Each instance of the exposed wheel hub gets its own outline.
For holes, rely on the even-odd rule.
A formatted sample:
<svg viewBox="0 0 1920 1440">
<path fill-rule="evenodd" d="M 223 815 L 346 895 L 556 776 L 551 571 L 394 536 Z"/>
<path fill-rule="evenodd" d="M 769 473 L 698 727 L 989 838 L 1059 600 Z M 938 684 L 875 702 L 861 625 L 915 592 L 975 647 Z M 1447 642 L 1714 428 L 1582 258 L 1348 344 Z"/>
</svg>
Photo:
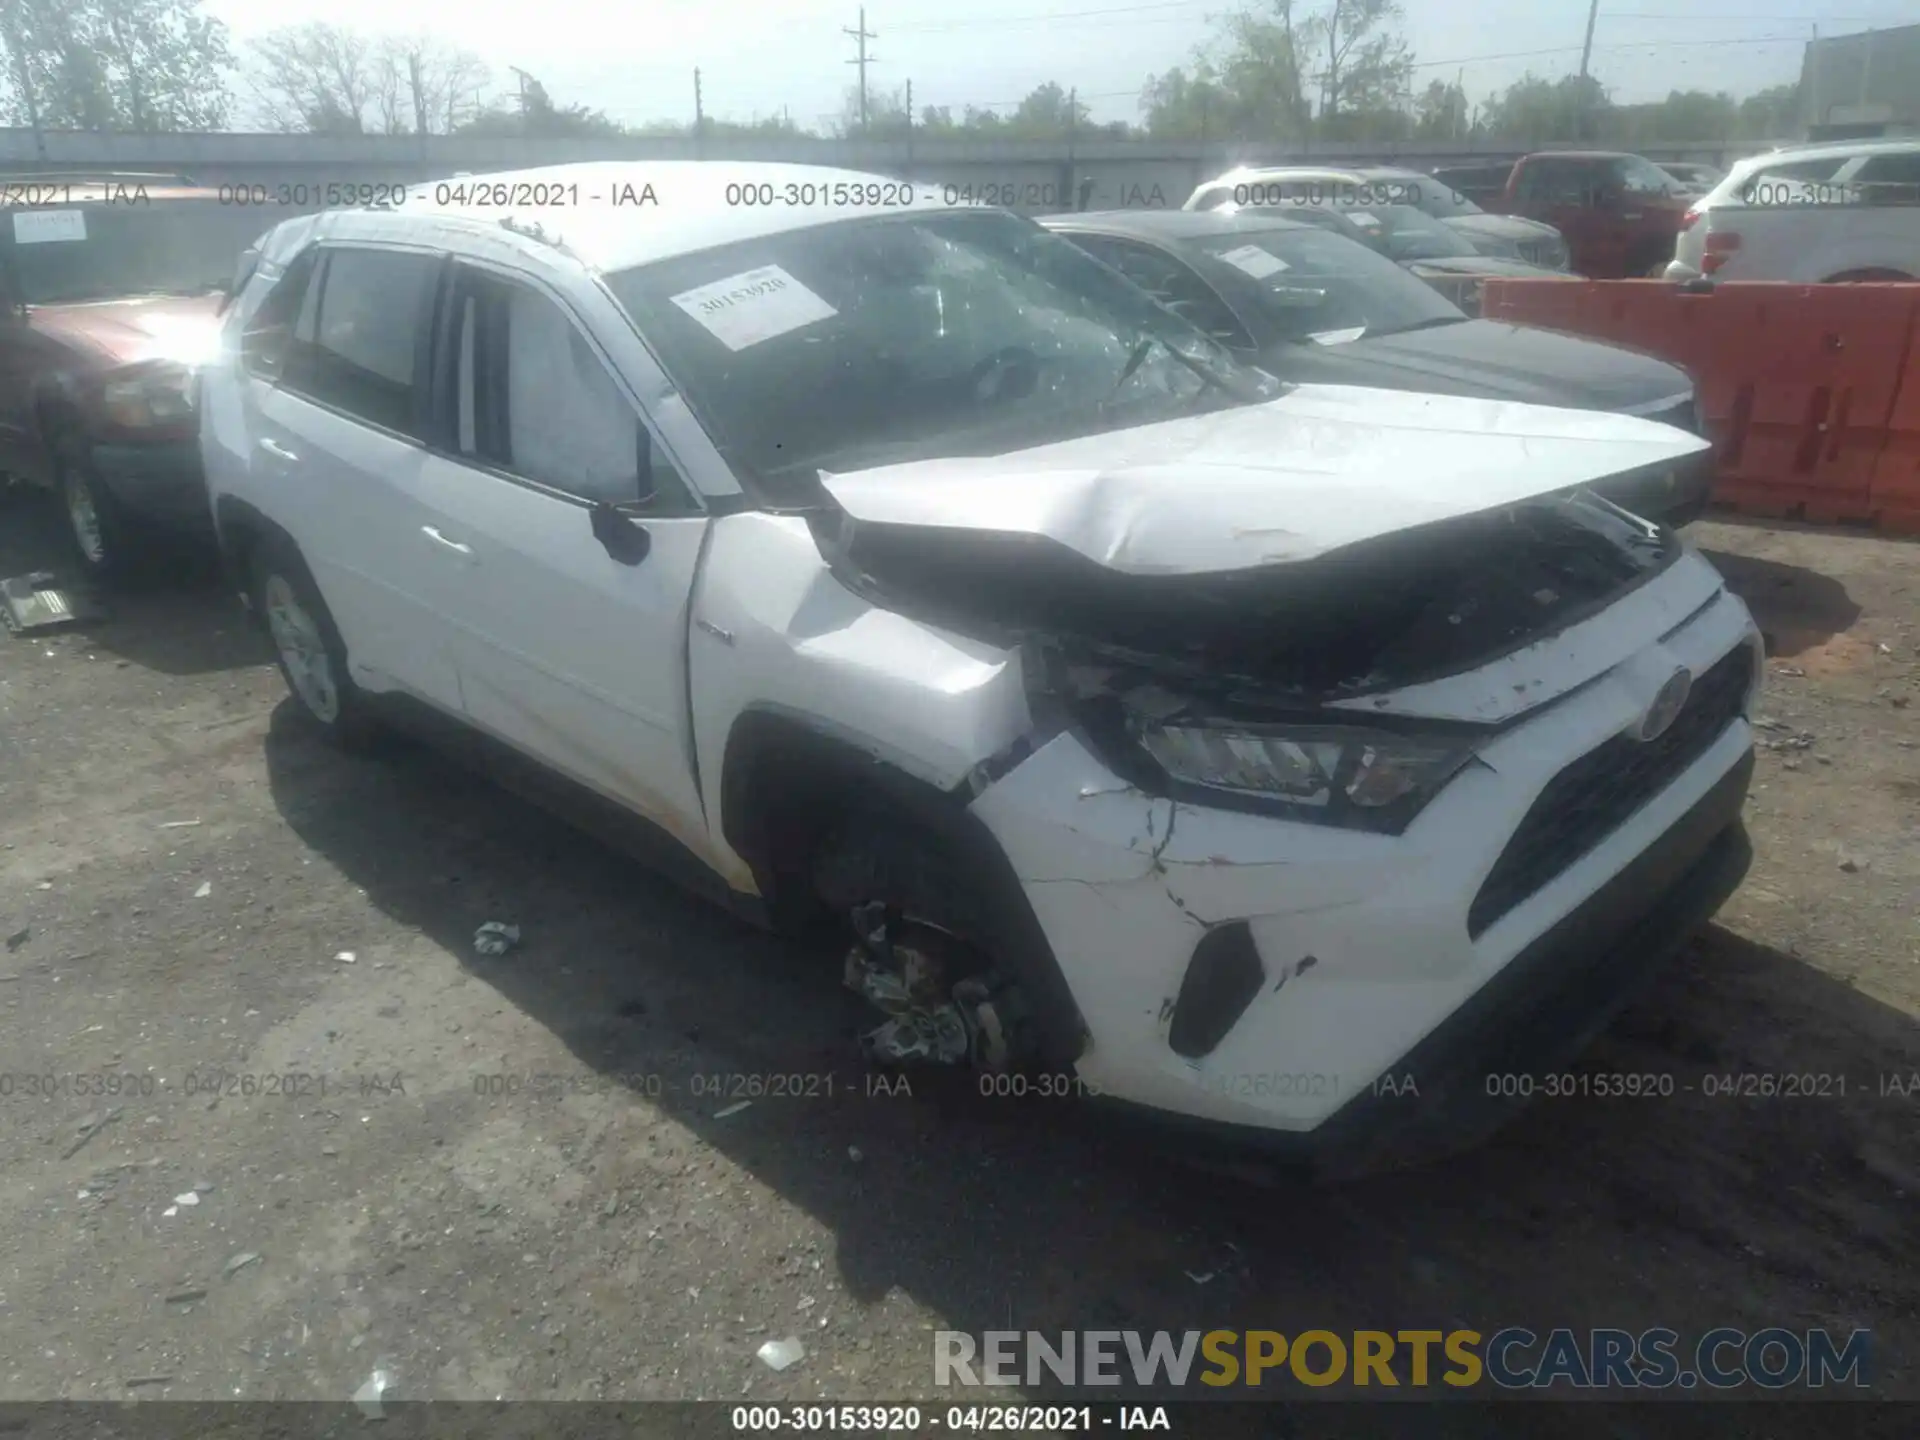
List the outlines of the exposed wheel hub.
<svg viewBox="0 0 1920 1440">
<path fill-rule="evenodd" d="M 878 902 L 856 907 L 852 914 L 857 939 L 846 957 L 845 982 L 889 1017 L 862 1037 L 862 1049 L 870 1060 L 886 1064 L 931 1064 L 969 1067 L 993 1073 L 1010 1069 L 1021 1057 L 1021 1006 L 1016 992 L 985 969 L 984 957 L 953 934 L 926 922 L 898 916 Z"/>
</svg>

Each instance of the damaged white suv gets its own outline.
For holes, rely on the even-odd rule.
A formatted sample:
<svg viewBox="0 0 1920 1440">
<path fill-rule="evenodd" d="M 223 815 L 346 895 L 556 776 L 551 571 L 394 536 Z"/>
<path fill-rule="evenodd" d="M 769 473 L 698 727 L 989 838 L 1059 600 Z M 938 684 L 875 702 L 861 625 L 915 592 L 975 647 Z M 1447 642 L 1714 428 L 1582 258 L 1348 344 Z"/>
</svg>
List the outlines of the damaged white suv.
<svg viewBox="0 0 1920 1440">
<path fill-rule="evenodd" d="M 202 387 L 202 446 L 221 541 L 310 720 L 349 743 L 403 710 L 438 716 L 656 848 L 736 908 L 771 922 L 850 924 L 846 980 L 881 1009 L 865 1044 L 878 1060 L 1003 1069 L 1352 1165 L 1475 1137 L 1526 1087 L 1511 1077 L 1563 1061 L 1738 883 L 1750 855 L 1741 822 L 1762 647 L 1747 610 L 1698 553 L 1580 488 L 1639 469 L 1704 463 L 1704 441 L 1653 421 L 1492 401 L 1306 384 L 1251 369 L 1068 241 L 1003 210 L 952 207 L 899 181 L 799 166 L 676 163 L 576 166 L 444 184 L 400 207 L 290 219 L 265 236 Z"/>
</svg>

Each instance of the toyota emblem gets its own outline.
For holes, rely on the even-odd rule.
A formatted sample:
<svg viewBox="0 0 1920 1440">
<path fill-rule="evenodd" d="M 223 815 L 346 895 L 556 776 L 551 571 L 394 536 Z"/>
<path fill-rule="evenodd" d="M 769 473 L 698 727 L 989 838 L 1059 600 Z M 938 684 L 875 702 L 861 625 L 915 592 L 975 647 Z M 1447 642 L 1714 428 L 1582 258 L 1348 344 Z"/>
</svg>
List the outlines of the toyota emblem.
<svg viewBox="0 0 1920 1440">
<path fill-rule="evenodd" d="M 1689 696 L 1691 685 L 1691 674 L 1686 668 L 1679 668 L 1663 683 L 1633 733 L 1636 739 L 1642 742 L 1650 742 L 1666 732 L 1683 709 Z"/>
</svg>

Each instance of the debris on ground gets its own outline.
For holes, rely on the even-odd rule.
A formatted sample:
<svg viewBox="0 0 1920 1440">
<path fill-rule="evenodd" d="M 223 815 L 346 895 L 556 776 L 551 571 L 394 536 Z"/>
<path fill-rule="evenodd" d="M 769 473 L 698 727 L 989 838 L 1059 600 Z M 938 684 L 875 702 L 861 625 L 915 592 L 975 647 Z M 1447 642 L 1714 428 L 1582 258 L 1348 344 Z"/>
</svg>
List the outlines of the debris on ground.
<svg viewBox="0 0 1920 1440">
<path fill-rule="evenodd" d="M 381 1404 L 382 1395 L 392 1386 L 392 1378 L 387 1371 L 376 1369 L 354 1393 L 352 1399 L 366 1417 L 370 1419 L 383 1419 L 384 1415 Z"/>
<path fill-rule="evenodd" d="M 758 1358 L 776 1372 L 783 1371 L 804 1359 L 807 1353 L 803 1344 L 795 1336 L 769 1341 L 762 1345 L 756 1353 Z"/>
<path fill-rule="evenodd" d="M 129 1377 L 123 1382 L 125 1387 L 130 1389 L 151 1386 L 170 1384 L 176 1378 L 170 1373 Z"/>
<path fill-rule="evenodd" d="M 522 932 L 518 926 L 496 921 L 489 921 L 481 925 L 475 933 L 473 947 L 476 952 L 484 956 L 500 956 L 519 944 Z"/>
<path fill-rule="evenodd" d="M 242 1251 L 230 1258 L 223 1267 L 223 1278 L 230 1279 L 239 1271 L 262 1260 L 260 1252 Z"/>
<path fill-rule="evenodd" d="M 121 1107 L 116 1107 L 99 1116 L 88 1116 L 79 1123 L 77 1137 L 62 1154 L 61 1159 L 66 1160 L 73 1158 L 78 1152 L 94 1135 L 119 1118 L 122 1112 Z"/>
<path fill-rule="evenodd" d="M 207 898 L 212 893 L 212 886 L 210 881 L 202 883 L 194 892 L 194 898 Z"/>
<path fill-rule="evenodd" d="M 342 950 L 337 952 L 334 958 L 338 961 L 349 964 L 355 963 L 357 957 L 355 952 L 351 950 Z"/>
<path fill-rule="evenodd" d="M 200 1203 L 200 1196 L 195 1190 L 188 1190 L 175 1196 L 172 1202 L 177 1206 L 193 1207 Z"/>
<path fill-rule="evenodd" d="M 19 930 L 8 935 L 5 941 L 6 948 L 9 953 L 15 951 L 25 944 L 30 938 L 31 932 L 29 927 L 24 927 Z"/>
<path fill-rule="evenodd" d="M 856 1164 L 861 1163 L 864 1158 L 864 1152 L 856 1145 L 850 1145 L 847 1150 L 847 1154 L 850 1161 Z"/>
<path fill-rule="evenodd" d="M 203 822 L 198 819 L 185 820 L 162 822 L 158 828 L 165 829 L 177 829 L 199 827 Z"/>
<path fill-rule="evenodd" d="M 752 1102 L 743 1100 L 723 1108 L 715 1113 L 713 1118 L 717 1120 L 728 1118 L 749 1108 Z"/>
<path fill-rule="evenodd" d="M 9 632 L 18 635 L 30 631 L 101 619 L 105 611 L 96 594 L 83 588 L 61 585 L 53 572 L 40 571 L 0 580 L 0 620 Z"/>
<path fill-rule="evenodd" d="M 205 1288 L 192 1288 L 176 1291 L 165 1296 L 165 1304 L 186 1304 L 205 1299 L 208 1293 Z"/>
</svg>

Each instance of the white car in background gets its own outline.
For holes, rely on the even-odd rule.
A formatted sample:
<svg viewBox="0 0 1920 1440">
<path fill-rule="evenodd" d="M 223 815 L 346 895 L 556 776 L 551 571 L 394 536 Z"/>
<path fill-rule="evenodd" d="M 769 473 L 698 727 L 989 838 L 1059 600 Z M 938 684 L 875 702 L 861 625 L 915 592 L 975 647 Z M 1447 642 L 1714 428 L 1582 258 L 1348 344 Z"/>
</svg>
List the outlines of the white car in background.
<svg viewBox="0 0 1920 1440">
<path fill-rule="evenodd" d="M 1787 147 L 1738 162 L 1724 181 L 1690 207 L 1664 278 L 1682 282 L 1698 279 L 1780 281 L 1804 283 L 1913 280 L 1920 277 L 1920 139 L 1906 138 Z"/>
<path fill-rule="evenodd" d="M 200 436 L 222 549 L 275 644 L 296 714 L 349 746 L 398 714 L 450 723 L 746 917 L 838 923 L 844 982 L 873 1006 L 870 1059 L 1032 1076 L 1018 1095 L 1096 1095 L 1358 1166 L 1477 1136 L 1509 1106 L 1514 1074 L 1557 1069 L 1733 891 L 1751 855 L 1742 825 L 1762 643 L 1747 609 L 1692 546 L 1583 488 L 1697 459 L 1706 442 L 1656 420 L 1482 398 L 1282 381 L 1247 364 L 1070 241 L 1003 209 L 956 207 L 905 181 L 800 165 L 637 163 L 565 166 L 421 188 L 417 202 L 288 219 L 264 237 L 203 382 Z"/>
</svg>

